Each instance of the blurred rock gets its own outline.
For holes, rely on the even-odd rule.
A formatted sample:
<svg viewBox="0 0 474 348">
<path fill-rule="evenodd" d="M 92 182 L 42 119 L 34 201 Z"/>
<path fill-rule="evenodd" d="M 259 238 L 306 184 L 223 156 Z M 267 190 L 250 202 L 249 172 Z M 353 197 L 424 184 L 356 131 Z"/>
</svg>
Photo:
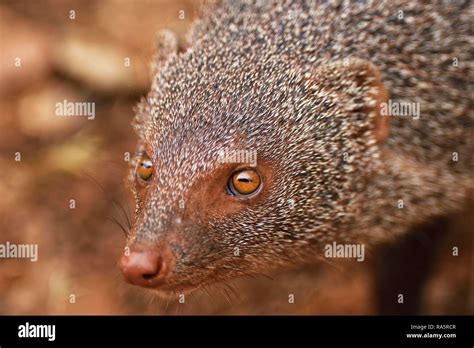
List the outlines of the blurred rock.
<svg viewBox="0 0 474 348">
<path fill-rule="evenodd" d="M 25 192 L 29 189 L 30 167 L 23 164 L 25 163 L 14 161 L 14 156 L 12 153 L 10 158 L 0 158 L 0 168 L 3 168 L 0 172 L 0 224 L 2 224 L 7 217 L 6 213 L 13 207 L 15 206 L 25 198 Z M 11 187 L 15 187 L 14 191 Z"/>
<path fill-rule="evenodd" d="M 53 82 L 38 87 L 21 96 L 18 105 L 18 120 L 21 132 L 28 136 L 40 138 L 51 141 L 57 139 L 63 139 L 68 137 L 90 121 L 85 117 L 61 117 L 55 114 L 57 103 L 61 103 L 65 100 L 73 102 L 83 102 L 82 98 L 70 87 L 66 83 Z"/>
<path fill-rule="evenodd" d="M 98 37 L 97 33 L 89 32 L 69 31 L 61 36 L 55 48 L 55 52 L 54 59 L 56 68 L 71 78 L 79 81 L 93 90 L 104 93 L 124 92 L 135 93 L 138 91 L 145 91 L 149 85 L 147 64 L 136 56 L 133 52 L 122 47 L 103 37 Z"/>
<path fill-rule="evenodd" d="M 50 51 L 51 35 L 44 27 L 18 16 L 6 8 L 0 6 L 0 36 L 1 40 L 0 47 L 0 94 L 11 93 L 21 88 L 46 77 L 51 69 L 52 63 Z"/>
<path fill-rule="evenodd" d="M 85 26 L 91 25 L 93 18 L 92 14 L 95 12 L 95 8 L 100 2 L 96 0 L 45 0 L 29 1 L 7 0 L 2 0 L 2 4 L 13 10 L 24 18 L 29 18 L 37 22 L 41 22 L 49 26 L 56 28 L 69 25 L 76 26 L 76 25 Z M 71 11 L 74 11 L 74 18 L 71 18 Z"/>
<path fill-rule="evenodd" d="M 62 171 L 74 174 L 87 167 L 94 162 L 95 154 L 98 152 L 99 144 L 98 140 L 90 137 L 81 136 L 77 136 L 70 141 L 49 149 L 44 160 L 44 165 L 50 172 L 57 171 Z"/>
<path fill-rule="evenodd" d="M 15 100 L 0 98 L 0 109 L 2 114 L 0 118 L 0 127 L 1 131 L 0 142 L 0 158 L 4 153 L 8 154 L 6 156 L 10 158 L 13 156 L 13 153 L 19 150 L 18 144 L 21 140 L 18 136 L 18 127 L 16 122 L 17 114 L 17 104 Z"/>
<path fill-rule="evenodd" d="M 166 28 L 171 30 L 183 41 L 192 21 L 196 18 L 196 8 L 200 5 L 201 1 L 191 0 L 180 0 L 166 1 L 162 0 L 148 1 L 123 1 L 119 3 L 114 0 L 105 0 L 100 2 L 95 12 L 96 21 L 95 22 L 98 27 L 105 31 L 115 39 L 123 44 L 131 46 L 146 59 L 150 59 L 154 49 L 155 34 L 160 30 Z"/>
</svg>

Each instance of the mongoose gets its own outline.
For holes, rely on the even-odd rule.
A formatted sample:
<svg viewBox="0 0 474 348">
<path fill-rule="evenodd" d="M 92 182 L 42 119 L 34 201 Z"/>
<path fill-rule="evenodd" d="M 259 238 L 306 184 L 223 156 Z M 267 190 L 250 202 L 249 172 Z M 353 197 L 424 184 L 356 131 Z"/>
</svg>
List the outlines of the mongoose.
<svg viewBox="0 0 474 348">
<path fill-rule="evenodd" d="M 153 63 L 154 75 L 150 92 L 138 105 L 133 126 L 138 136 L 137 158 L 133 161 L 129 179 L 136 201 L 136 214 L 119 267 L 129 282 L 168 293 L 188 291 L 233 278 L 297 264 L 310 264 L 324 258 L 324 246 L 334 242 L 370 245 L 404 235 L 412 227 L 461 208 L 473 186 L 474 119 L 472 109 L 473 7 L 471 1 L 275 1 L 229 1 L 211 6 L 194 25 L 184 48 L 170 32 L 161 32 L 158 52 Z M 257 153 L 254 163 L 234 155 Z"/>
</svg>

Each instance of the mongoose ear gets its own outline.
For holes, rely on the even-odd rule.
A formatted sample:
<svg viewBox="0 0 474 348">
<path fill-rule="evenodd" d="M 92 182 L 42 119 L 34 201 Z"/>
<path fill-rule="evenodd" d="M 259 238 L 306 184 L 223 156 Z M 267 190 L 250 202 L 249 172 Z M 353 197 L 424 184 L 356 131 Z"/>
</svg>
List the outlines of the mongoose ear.
<svg viewBox="0 0 474 348">
<path fill-rule="evenodd" d="M 377 143 L 381 142 L 389 135 L 389 117 L 381 115 L 382 105 L 388 101 L 388 95 L 383 83 L 379 69 L 374 65 L 366 60 L 355 58 L 347 58 L 320 66 L 315 73 L 315 78 L 320 81 L 324 81 L 322 84 L 323 88 L 327 88 L 349 98 L 349 105 L 346 107 L 353 112 L 365 112 L 372 120 L 372 127 L 375 139 Z"/>
</svg>

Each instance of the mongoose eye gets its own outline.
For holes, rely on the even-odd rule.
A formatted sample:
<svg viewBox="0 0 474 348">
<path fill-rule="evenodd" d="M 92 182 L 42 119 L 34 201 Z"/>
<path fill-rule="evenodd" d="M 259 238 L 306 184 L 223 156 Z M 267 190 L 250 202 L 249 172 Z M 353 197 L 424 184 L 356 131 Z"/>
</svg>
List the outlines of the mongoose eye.
<svg viewBox="0 0 474 348">
<path fill-rule="evenodd" d="M 137 171 L 139 178 L 145 181 L 148 181 L 151 177 L 153 173 L 153 163 L 149 157 L 145 154 L 143 154 L 138 164 Z"/>
<path fill-rule="evenodd" d="M 242 197 L 246 197 L 258 193 L 261 186 L 261 179 L 259 174 L 255 170 L 251 169 L 245 169 L 240 171 L 233 174 L 229 180 L 227 185 L 227 189 L 228 193 L 234 196 Z"/>
</svg>

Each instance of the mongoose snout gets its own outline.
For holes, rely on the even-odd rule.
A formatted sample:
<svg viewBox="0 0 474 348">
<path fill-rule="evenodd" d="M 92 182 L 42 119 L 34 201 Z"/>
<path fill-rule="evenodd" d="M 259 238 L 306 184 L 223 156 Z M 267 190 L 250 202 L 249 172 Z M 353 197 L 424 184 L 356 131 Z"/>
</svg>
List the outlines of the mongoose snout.
<svg viewBox="0 0 474 348">
<path fill-rule="evenodd" d="M 170 262 L 170 260 L 165 257 L 159 252 L 157 248 L 141 247 L 133 246 L 123 254 L 119 261 L 119 267 L 123 274 L 126 281 L 134 285 L 151 288 L 155 288 L 164 283 Z"/>
</svg>

